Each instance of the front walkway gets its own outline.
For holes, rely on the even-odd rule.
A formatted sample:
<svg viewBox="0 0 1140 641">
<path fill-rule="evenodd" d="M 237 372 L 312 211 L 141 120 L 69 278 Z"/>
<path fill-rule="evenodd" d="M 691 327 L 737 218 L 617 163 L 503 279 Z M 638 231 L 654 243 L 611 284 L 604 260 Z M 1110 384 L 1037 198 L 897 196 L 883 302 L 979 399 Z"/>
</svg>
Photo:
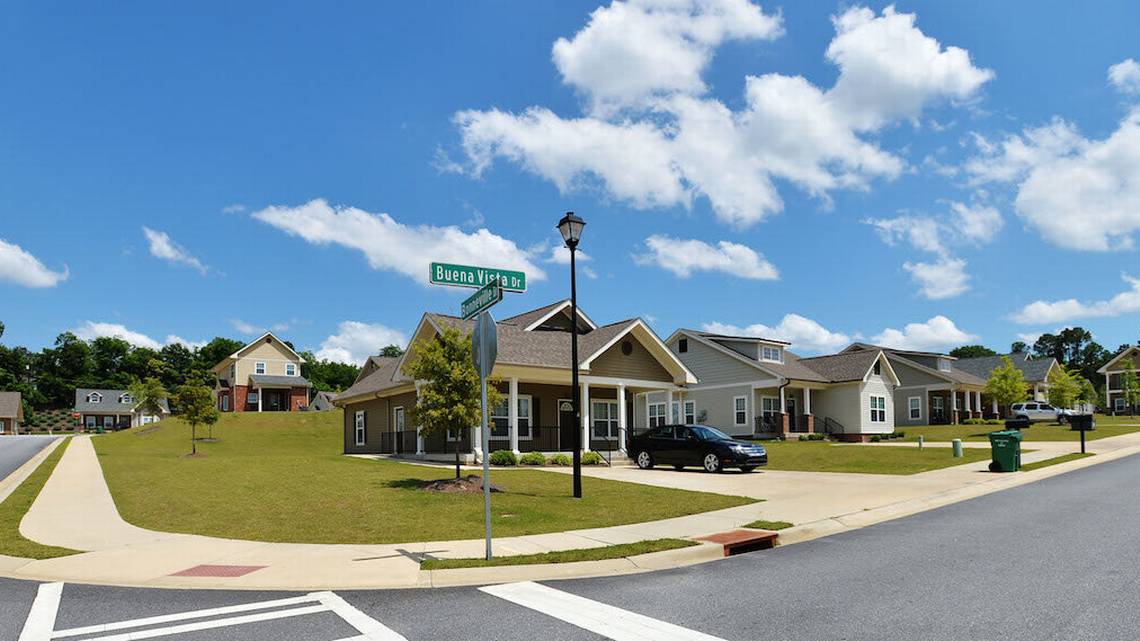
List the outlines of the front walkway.
<svg viewBox="0 0 1140 641">
<path fill-rule="evenodd" d="M 0 557 L 0 573 L 13 578 L 142 586 L 271 589 L 330 589 L 416 587 L 442 583 L 418 568 L 421 553 L 441 557 L 481 557 L 483 540 L 373 545 L 331 545 L 268 543 L 149 531 L 126 523 L 116 510 L 89 437 L 78 436 L 74 440 L 21 524 L 21 534 L 34 541 L 85 551 L 78 555 L 38 561 Z M 782 533 L 781 541 L 792 542 L 900 516 L 1028 482 L 1085 465 L 1140 452 L 1140 433 L 1094 442 L 1102 455 L 1025 474 L 998 475 L 986 473 L 984 461 L 910 476 L 789 472 L 711 475 L 697 472 L 645 471 L 629 467 L 587 469 L 587 474 L 604 478 L 764 498 L 764 502 L 702 514 L 632 525 L 495 539 L 495 554 L 508 555 L 591 547 L 667 537 L 697 537 L 728 530 L 760 518 L 790 521 L 801 526 Z M 529 569 L 498 568 L 480 573 L 482 583 L 514 579 Z M 539 565 L 551 578 L 566 571 Z M 610 563 L 602 573 L 624 572 Z M 227 566 L 222 568 L 197 568 L 202 565 Z M 238 576 L 208 576 L 244 572 Z"/>
</svg>

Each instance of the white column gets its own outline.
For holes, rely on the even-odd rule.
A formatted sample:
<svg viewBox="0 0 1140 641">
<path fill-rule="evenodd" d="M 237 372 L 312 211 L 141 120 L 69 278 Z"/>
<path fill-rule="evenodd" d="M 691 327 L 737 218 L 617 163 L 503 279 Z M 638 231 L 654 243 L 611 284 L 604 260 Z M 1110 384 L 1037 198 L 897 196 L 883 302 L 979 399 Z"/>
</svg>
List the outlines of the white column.
<svg viewBox="0 0 1140 641">
<path fill-rule="evenodd" d="M 673 392 L 671 388 L 666 391 L 665 414 L 667 424 L 674 424 L 672 413 L 673 409 Z"/>
<path fill-rule="evenodd" d="M 624 453 L 626 449 L 627 433 L 627 420 L 626 397 L 625 384 L 619 384 L 617 389 L 618 419 L 618 450 Z"/>
<path fill-rule="evenodd" d="M 262 412 L 262 389 L 260 386 L 257 388 L 258 400 L 258 412 Z"/>
<path fill-rule="evenodd" d="M 417 436 L 416 452 L 417 456 L 421 456 L 425 454 L 425 441 L 420 426 L 416 426 Z M 421 382 L 417 381 L 415 384 L 416 388 L 417 401 L 418 403 L 418 398 L 421 388 Z M 446 441 L 446 432 L 445 434 L 445 443 Z"/>
<path fill-rule="evenodd" d="M 780 413 L 784 413 L 786 410 L 785 389 L 782 385 L 779 389 L 779 404 L 780 402 L 779 411 Z"/>
<path fill-rule="evenodd" d="M 1040 388 L 1039 384 L 1035 383 L 1033 387 L 1033 399 L 1031 400 L 1039 400 L 1039 388 Z"/>
<path fill-rule="evenodd" d="M 650 402 L 649 393 L 647 392 L 642 393 L 645 400 L 645 413 L 646 423 L 644 426 L 647 430 L 650 426 L 650 415 L 649 417 Z"/>
<path fill-rule="evenodd" d="M 590 408 L 589 383 L 581 383 L 581 417 L 582 451 L 586 452 L 590 450 L 589 428 L 590 422 Z"/>
<path fill-rule="evenodd" d="M 958 403 L 957 390 L 955 387 L 951 387 L 952 410 L 958 410 Z"/>
<path fill-rule="evenodd" d="M 518 377 L 512 377 L 509 382 L 509 412 L 508 410 L 510 447 L 513 452 L 519 454 L 518 435 Z"/>
<path fill-rule="evenodd" d="M 803 391 L 804 403 L 803 413 L 806 415 L 811 415 L 811 389 L 805 387 Z"/>
<path fill-rule="evenodd" d="M 1108 411 L 1112 410 L 1111 404 L 1110 385 L 1110 374 L 1106 372 L 1105 377 L 1105 406 Z"/>
<path fill-rule="evenodd" d="M 972 405 L 971 400 L 971 394 L 969 390 L 964 390 L 964 410 L 968 413 L 972 411 L 971 409 Z"/>
<path fill-rule="evenodd" d="M 983 413 L 983 409 L 982 394 L 980 391 L 975 391 L 975 406 L 980 415 Z"/>
<path fill-rule="evenodd" d="M 995 415 L 996 418 L 997 414 L 998 416 L 999 410 L 998 404 L 995 398 L 993 401 L 992 399 L 992 410 Z"/>
</svg>

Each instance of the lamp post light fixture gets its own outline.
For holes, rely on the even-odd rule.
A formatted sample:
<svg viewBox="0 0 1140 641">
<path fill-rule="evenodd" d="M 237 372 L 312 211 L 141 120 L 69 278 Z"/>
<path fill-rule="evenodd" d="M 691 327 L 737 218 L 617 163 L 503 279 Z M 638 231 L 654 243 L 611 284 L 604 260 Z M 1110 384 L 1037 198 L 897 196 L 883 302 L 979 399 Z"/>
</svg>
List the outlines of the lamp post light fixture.
<svg viewBox="0 0 1140 641">
<path fill-rule="evenodd" d="M 573 497 L 582 498 L 581 466 L 582 436 L 581 390 L 579 383 L 578 330 L 578 320 L 576 300 L 576 267 L 575 256 L 585 221 L 571 212 L 567 212 L 557 226 L 570 253 L 571 299 L 571 323 L 572 339 L 571 343 L 572 373 L 572 399 L 575 422 L 573 445 Z"/>
</svg>

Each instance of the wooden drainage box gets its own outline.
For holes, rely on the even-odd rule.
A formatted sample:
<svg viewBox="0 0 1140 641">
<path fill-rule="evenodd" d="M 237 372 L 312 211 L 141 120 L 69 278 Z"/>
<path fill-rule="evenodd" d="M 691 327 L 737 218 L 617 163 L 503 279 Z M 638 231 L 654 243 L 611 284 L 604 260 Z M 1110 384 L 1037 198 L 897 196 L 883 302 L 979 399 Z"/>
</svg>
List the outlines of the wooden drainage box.
<svg viewBox="0 0 1140 641">
<path fill-rule="evenodd" d="M 760 550 L 769 549 L 775 546 L 779 535 L 778 532 L 766 530 L 746 529 L 737 529 L 729 531 L 696 538 L 696 540 L 705 541 L 722 545 L 725 557 Z"/>
</svg>

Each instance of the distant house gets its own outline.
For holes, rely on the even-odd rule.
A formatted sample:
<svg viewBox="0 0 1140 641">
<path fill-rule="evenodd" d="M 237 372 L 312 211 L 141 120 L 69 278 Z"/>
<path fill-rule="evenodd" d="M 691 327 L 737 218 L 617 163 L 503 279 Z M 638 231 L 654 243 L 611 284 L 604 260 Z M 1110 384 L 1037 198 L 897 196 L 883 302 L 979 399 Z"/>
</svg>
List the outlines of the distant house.
<svg viewBox="0 0 1140 641">
<path fill-rule="evenodd" d="M 24 419 L 21 392 L 0 392 L 0 435 L 19 434 L 19 429 Z"/>
<path fill-rule="evenodd" d="M 1048 392 L 1048 376 L 1053 369 L 1059 366 L 1055 358 L 1051 357 L 1034 359 L 1026 352 L 1013 352 L 1006 355 L 1022 373 L 1027 386 L 1025 400 L 1046 401 Z M 987 382 L 992 372 L 1003 364 L 1003 355 L 959 359 L 955 364 L 957 368 L 973 375 Z M 998 406 L 991 400 L 991 411 L 996 414 L 1005 415 L 1008 408 Z"/>
<path fill-rule="evenodd" d="M 1111 359 L 1096 372 L 1105 376 L 1105 400 L 1107 409 L 1114 412 L 1124 412 L 1129 411 L 1129 406 L 1121 388 L 1120 375 L 1124 372 L 1130 370 L 1140 375 L 1140 347 L 1132 346 L 1123 350 Z"/>
<path fill-rule="evenodd" d="M 285 343 L 268 331 L 256 340 L 252 341 L 214 366 L 212 371 L 215 376 L 215 396 L 218 410 L 224 412 L 300 411 L 308 406 L 311 383 L 301 376 L 301 369 L 304 359 Z"/>
<path fill-rule="evenodd" d="M 308 407 L 309 411 L 329 411 L 335 409 L 333 402 L 337 395 L 331 392 L 319 391 L 313 398 Z"/>
<path fill-rule="evenodd" d="M 74 412 L 78 415 L 81 424 L 87 429 L 103 428 L 108 430 L 121 429 L 151 424 L 169 416 L 170 412 L 166 400 L 162 400 L 162 410 L 160 415 L 143 414 L 136 409 L 138 404 L 128 390 L 97 389 L 81 388 L 76 390 Z"/>
</svg>

